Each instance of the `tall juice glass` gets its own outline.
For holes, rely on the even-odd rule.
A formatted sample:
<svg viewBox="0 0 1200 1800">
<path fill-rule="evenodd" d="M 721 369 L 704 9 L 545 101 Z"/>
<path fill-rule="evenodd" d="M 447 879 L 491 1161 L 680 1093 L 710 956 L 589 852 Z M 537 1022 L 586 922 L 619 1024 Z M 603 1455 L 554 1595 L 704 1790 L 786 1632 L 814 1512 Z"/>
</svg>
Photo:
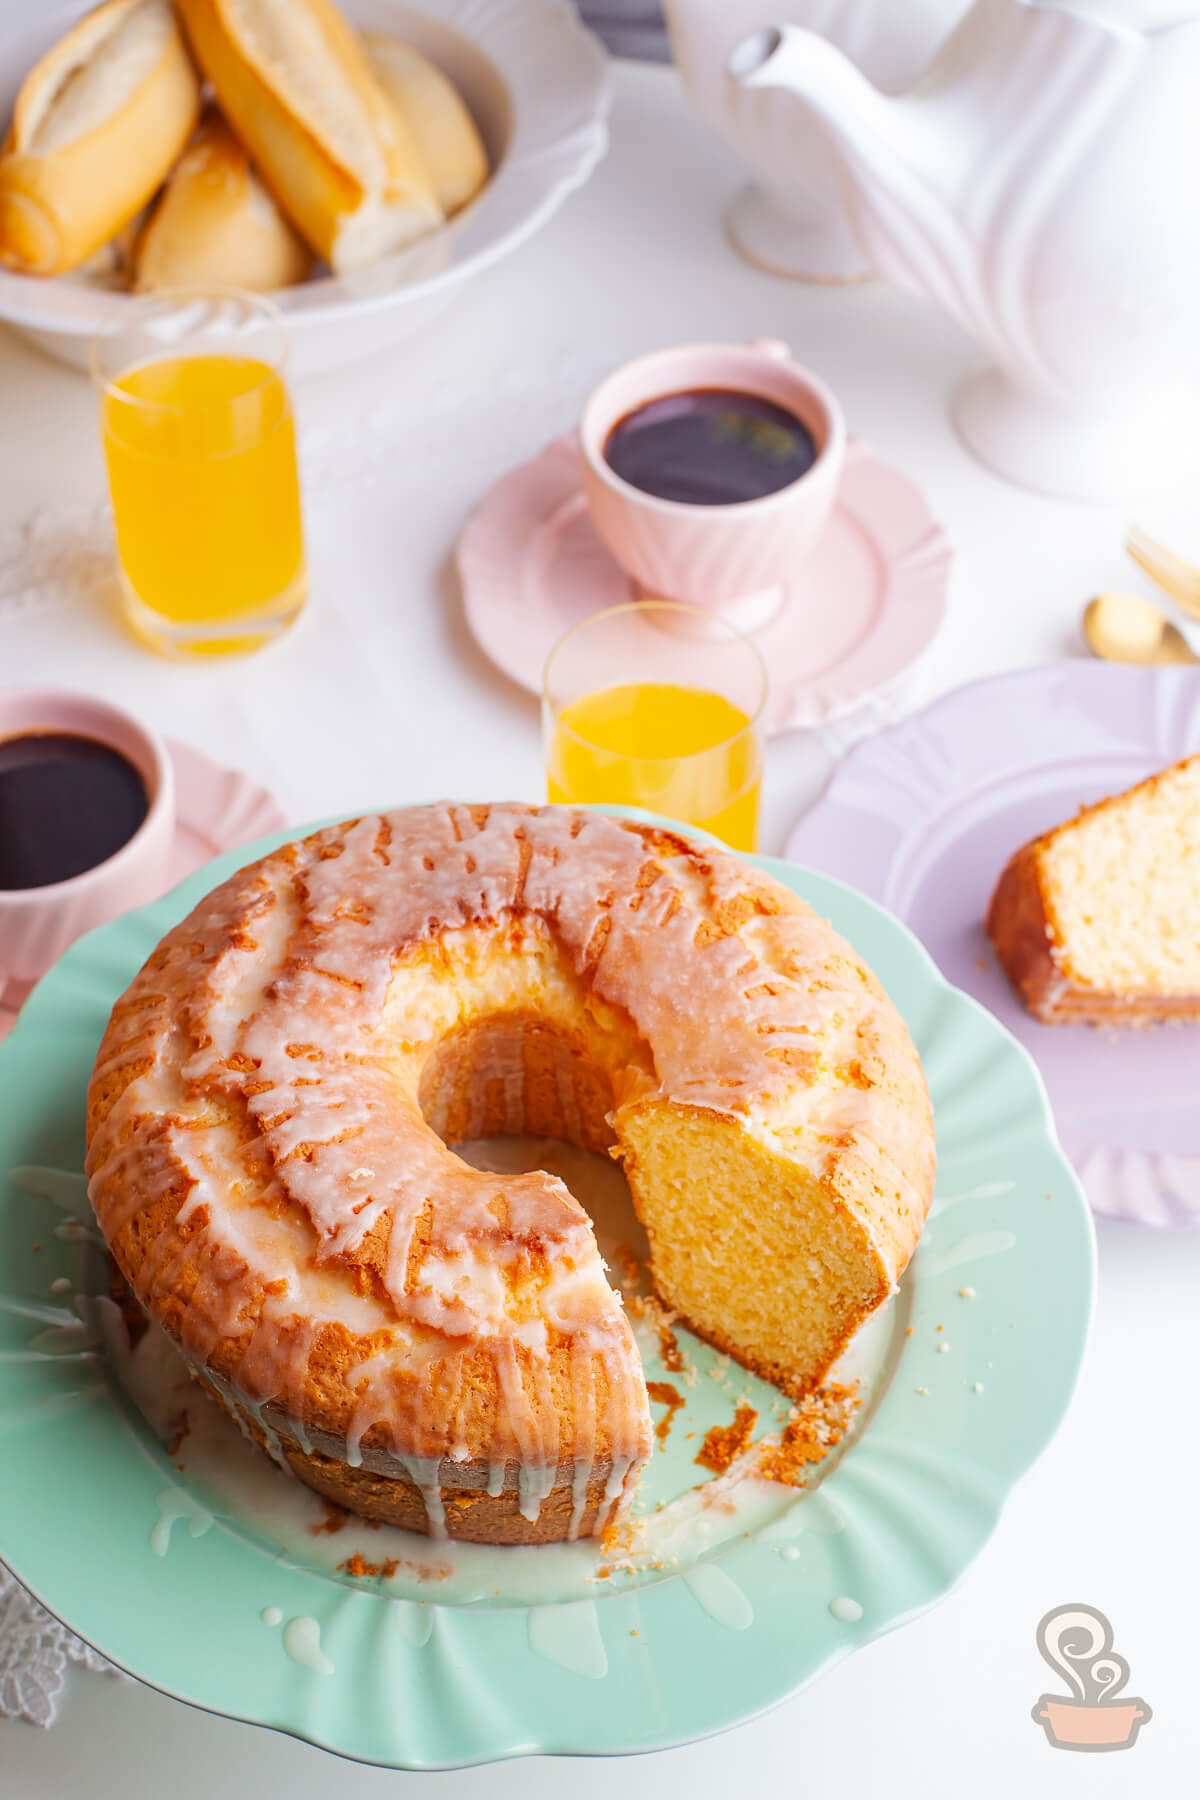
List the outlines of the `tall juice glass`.
<svg viewBox="0 0 1200 1800">
<path fill-rule="evenodd" d="M 305 604 L 307 581 L 292 405 L 285 381 L 286 337 L 278 311 L 260 296 L 216 289 L 162 293 L 138 303 L 92 342 L 92 367 L 100 395 L 101 427 L 114 515 L 118 572 L 126 619 L 137 634 L 160 652 L 211 656 L 256 648 L 285 631 Z"/>
<path fill-rule="evenodd" d="M 548 795 L 550 802 L 632 804 L 705 829 L 737 849 L 752 851 L 757 845 L 762 764 L 762 712 L 768 684 L 764 664 L 751 639 L 718 617 L 666 601 L 647 600 L 597 613 L 567 633 L 551 653 L 544 672 L 543 713 Z"/>
</svg>

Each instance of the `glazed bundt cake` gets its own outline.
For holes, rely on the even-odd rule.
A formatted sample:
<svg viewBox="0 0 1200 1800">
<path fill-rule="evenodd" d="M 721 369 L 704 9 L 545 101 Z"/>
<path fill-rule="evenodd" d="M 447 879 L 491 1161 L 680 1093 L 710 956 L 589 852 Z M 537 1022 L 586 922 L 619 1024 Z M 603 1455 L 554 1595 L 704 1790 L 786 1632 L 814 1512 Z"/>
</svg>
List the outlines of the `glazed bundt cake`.
<svg viewBox="0 0 1200 1800">
<path fill-rule="evenodd" d="M 932 1194 L 934 1159 L 929 1100 L 915 1049 L 894 1007 L 852 949 L 791 892 L 744 862 L 661 829 L 568 808 L 439 804 L 348 821 L 278 850 L 220 885 L 158 947 L 113 1012 L 89 1089 L 89 1193 L 114 1258 L 141 1305 L 183 1349 L 198 1376 L 276 1459 L 332 1501 L 415 1530 L 494 1542 L 545 1541 L 599 1532 L 624 1513 L 652 1444 L 645 1379 L 620 1297 L 608 1284 L 588 1216 L 560 1181 L 546 1174 L 500 1175 L 470 1168 L 450 1145 L 503 1132 L 556 1136 L 620 1157 L 647 1232 L 658 1294 L 688 1327 L 795 1396 L 819 1381 L 862 1320 L 887 1296 L 912 1253 Z"/>
</svg>

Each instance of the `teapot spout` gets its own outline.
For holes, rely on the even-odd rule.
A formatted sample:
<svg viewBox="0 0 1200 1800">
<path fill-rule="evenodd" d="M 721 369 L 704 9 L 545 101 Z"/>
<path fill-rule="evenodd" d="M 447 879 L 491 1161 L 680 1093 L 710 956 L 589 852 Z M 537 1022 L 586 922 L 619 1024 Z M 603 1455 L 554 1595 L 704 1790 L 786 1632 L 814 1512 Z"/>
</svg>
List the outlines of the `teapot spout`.
<svg viewBox="0 0 1200 1800">
<path fill-rule="evenodd" d="M 747 37 L 734 49 L 727 66 L 728 78 L 745 102 L 773 90 L 786 92 L 821 129 L 843 173 L 858 234 L 874 261 L 872 220 L 879 202 L 886 194 L 894 206 L 920 162 L 919 128 L 908 103 L 884 96 L 838 48 L 813 32 L 789 26 L 763 28 Z"/>
</svg>

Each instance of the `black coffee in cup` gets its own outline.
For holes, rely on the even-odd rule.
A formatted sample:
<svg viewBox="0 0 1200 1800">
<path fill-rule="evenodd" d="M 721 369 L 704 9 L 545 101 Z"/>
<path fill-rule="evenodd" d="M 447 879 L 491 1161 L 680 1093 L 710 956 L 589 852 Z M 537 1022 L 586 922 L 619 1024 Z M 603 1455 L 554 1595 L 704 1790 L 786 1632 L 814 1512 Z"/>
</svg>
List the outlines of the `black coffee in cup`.
<svg viewBox="0 0 1200 1800">
<path fill-rule="evenodd" d="M 19 890 L 51 885 L 77 876 L 107 860 L 135 835 L 148 814 L 149 800 L 142 777 L 132 763 L 111 745 L 80 733 L 50 731 L 20 733 L 0 740 L 0 890 Z"/>
<path fill-rule="evenodd" d="M 725 389 L 697 389 L 660 396 L 631 410 L 612 427 L 602 448 L 605 461 L 621 479 L 650 496 L 691 505 L 724 506 L 759 499 L 793 483 L 807 472 L 818 456 L 813 434 L 796 415 L 773 401 L 751 393 Z"/>
</svg>

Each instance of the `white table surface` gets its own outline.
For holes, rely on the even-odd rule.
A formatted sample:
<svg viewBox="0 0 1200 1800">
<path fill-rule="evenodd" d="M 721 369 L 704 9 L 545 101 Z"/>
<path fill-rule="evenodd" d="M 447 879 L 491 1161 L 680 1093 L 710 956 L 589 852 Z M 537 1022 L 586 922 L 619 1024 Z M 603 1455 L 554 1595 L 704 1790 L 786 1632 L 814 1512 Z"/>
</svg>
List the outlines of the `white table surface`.
<svg viewBox="0 0 1200 1800">
<path fill-rule="evenodd" d="M 992 479 L 960 449 L 947 422 L 945 398 L 976 352 L 933 312 L 879 285 L 844 290 L 797 286 L 754 272 L 725 248 L 718 211 L 738 179 L 725 151 L 688 115 L 672 71 L 618 64 L 612 151 L 597 175 L 545 232 L 475 286 L 431 331 L 389 357 L 300 388 L 315 589 L 307 616 L 286 641 L 261 657 L 212 668 L 157 662 L 125 637 L 94 589 L 22 612 L 0 604 L 0 683 L 86 684 L 273 787 L 295 819 L 438 796 L 541 798 L 537 705 L 491 669 L 467 637 L 447 560 L 456 531 L 489 480 L 550 431 L 566 428 L 592 370 L 647 348 L 682 339 L 781 336 L 839 391 L 852 427 L 923 482 L 959 553 L 949 619 L 909 698 L 925 698 L 978 674 L 1082 652 L 1077 625 L 1082 600 L 1101 587 L 1140 585 L 1119 550 L 1127 509 L 1042 501 Z M 701 1744 L 625 1761 L 545 1759 L 422 1777 L 342 1763 L 297 1741 L 202 1714 L 137 1685 L 72 1671 L 59 1722 L 49 1730 L 0 1721 L 0 1792 L 6 1800 L 203 1800 L 263 1793 L 355 1800 L 422 1791 L 450 1800 L 573 1794 L 805 1795 L 988 1796 L 1194 1795 L 1200 1744 L 1197 1692 L 1197 1443 L 1194 1389 L 1200 1233 L 1166 1235 L 1101 1222 L 1099 1303 L 1083 1380 L 1061 1435 L 1013 1497 L 989 1547 L 942 1605 L 860 1653 L 768 1716 Z M 86 382 L 0 334 L 0 576 L 6 535 L 40 511 L 47 537 L 92 512 L 104 491 L 92 396 Z M 1029 1709 L 1054 1682 L 1033 1641 L 1040 1615 L 1067 1600 L 1101 1607 L 1154 1718 L 1128 1753 L 1087 1757 L 1050 1749 Z M 828 746 L 797 736 L 771 746 L 764 849 L 775 850 L 828 769 Z"/>
</svg>

